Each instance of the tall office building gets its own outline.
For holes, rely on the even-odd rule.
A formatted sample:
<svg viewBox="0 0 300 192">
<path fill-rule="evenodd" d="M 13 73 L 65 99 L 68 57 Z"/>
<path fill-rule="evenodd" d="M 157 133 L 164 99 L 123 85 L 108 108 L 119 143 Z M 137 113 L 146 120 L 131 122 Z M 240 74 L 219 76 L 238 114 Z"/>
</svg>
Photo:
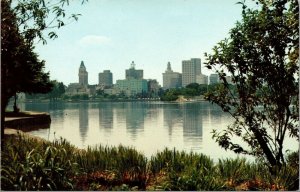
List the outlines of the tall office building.
<svg viewBox="0 0 300 192">
<path fill-rule="evenodd" d="M 171 65 L 169 61 L 167 67 L 167 68 L 165 72 L 164 74 L 163 72 L 163 88 L 166 89 L 173 88 L 177 88 L 181 87 L 182 83 L 181 84 L 182 80 L 182 76 L 181 74 L 177 72 L 173 72 L 172 68 L 171 70 Z"/>
<path fill-rule="evenodd" d="M 143 70 L 139 70 L 135 69 L 135 65 L 134 61 L 132 61 L 130 69 L 127 69 L 126 72 L 126 78 L 127 80 L 132 79 L 143 79 Z"/>
<path fill-rule="evenodd" d="M 219 83 L 219 75 L 217 74 L 211 74 L 209 77 L 209 83 L 210 85 L 214 84 Z"/>
<path fill-rule="evenodd" d="M 112 86 L 113 82 L 113 74 L 109 71 L 111 70 L 105 70 L 101 73 L 99 73 L 98 78 L 99 85 L 110 86 Z"/>
<path fill-rule="evenodd" d="M 201 75 L 197 75 L 196 78 L 196 83 L 200 84 L 204 84 L 207 85 L 208 83 L 208 76 L 207 76 L 203 74 L 199 74 Z"/>
<path fill-rule="evenodd" d="M 141 93 L 147 93 L 148 89 L 148 87 L 147 80 L 143 79 L 126 79 L 124 80 L 117 80 L 115 87 L 128 96 L 132 96 Z"/>
<path fill-rule="evenodd" d="M 122 92 L 128 96 L 131 96 L 142 93 L 147 93 L 148 87 L 147 80 L 143 79 L 143 70 L 136 70 L 134 61 L 132 61 L 130 69 L 127 69 L 125 72 L 126 79 L 122 80 L 117 80 L 116 83 L 115 88 Z"/>
<path fill-rule="evenodd" d="M 193 58 L 190 60 L 186 60 L 182 61 L 182 86 L 184 87 L 191 83 L 196 83 L 197 75 L 200 75 L 201 73 L 201 59 L 199 58 Z"/>
<path fill-rule="evenodd" d="M 86 68 L 83 61 L 81 61 L 81 64 L 80 64 L 78 76 L 79 76 L 79 84 L 83 86 L 88 86 L 88 71 L 87 73 Z"/>
</svg>

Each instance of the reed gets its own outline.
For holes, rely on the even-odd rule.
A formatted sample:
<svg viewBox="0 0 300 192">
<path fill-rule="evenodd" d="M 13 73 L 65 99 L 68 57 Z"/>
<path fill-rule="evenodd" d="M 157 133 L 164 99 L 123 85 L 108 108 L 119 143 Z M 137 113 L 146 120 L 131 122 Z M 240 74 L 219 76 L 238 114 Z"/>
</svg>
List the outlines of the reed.
<svg viewBox="0 0 300 192">
<path fill-rule="evenodd" d="M 288 163 L 273 175 L 270 174 L 268 168 L 265 164 L 258 162 L 249 163 L 244 158 L 228 159 L 224 159 L 214 163 L 211 158 L 202 154 L 188 153 L 181 151 L 166 149 L 154 155 L 148 160 L 144 155 L 133 148 L 121 146 L 113 147 L 99 145 L 94 147 L 89 147 L 85 150 L 81 150 L 76 148 L 67 141 L 61 138 L 52 142 L 43 141 L 18 135 L 13 137 L 6 137 L 2 153 L 1 189 L 6 190 L 147 190 L 237 190 L 294 190 L 298 189 L 299 163 L 299 159 L 296 153 L 287 157 Z"/>
<path fill-rule="evenodd" d="M 37 140 L 19 137 L 17 140 L 10 138 L 5 143 L 2 153 L 1 188 L 7 190 L 69 190 L 73 189 L 73 184 L 72 177 L 77 174 L 78 168 L 76 162 L 72 160 L 72 156 L 69 156 L 65 147 L 61 145 L 57 145 L 58 147 L 42 142 L 37 142 Z"/>
<path fill-rule="evenodd" d="M 132 185 L 145 186 L 146 177 L 147 171 L 147 158 L 143 155 L 137 152 L 135 149 L 127 147 L 122 146 L 114 147 L 109 147 L 105 146 L 105 147 L 99 145 L 95 147 L 88 147 L 87 150 L 77 154 L 75 158 L 76 158 L 78 163 L 84 172 L 88 173 L 92 173 L 98 171 L 102 172 L 107 171 L 113 172 L 116 176 L 116 178 L 120 183 L 124 183 Z"/>
</svg>

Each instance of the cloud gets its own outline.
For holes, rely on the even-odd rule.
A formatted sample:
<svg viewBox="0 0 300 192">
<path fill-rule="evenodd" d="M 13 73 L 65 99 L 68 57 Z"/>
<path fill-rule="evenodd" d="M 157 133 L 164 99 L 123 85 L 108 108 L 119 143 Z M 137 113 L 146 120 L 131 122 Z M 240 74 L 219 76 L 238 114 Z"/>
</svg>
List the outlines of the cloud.
<svg viewBox="0 0 300 192">
<path fill-rule="evenodd" d="M 93 46 L 102 45 L 110 43 L 111 39 L 109 37 L 96 35 L 88 35 L 84 37 L 79 40 L 79 44 L 82 46 Z"/>
</svg>

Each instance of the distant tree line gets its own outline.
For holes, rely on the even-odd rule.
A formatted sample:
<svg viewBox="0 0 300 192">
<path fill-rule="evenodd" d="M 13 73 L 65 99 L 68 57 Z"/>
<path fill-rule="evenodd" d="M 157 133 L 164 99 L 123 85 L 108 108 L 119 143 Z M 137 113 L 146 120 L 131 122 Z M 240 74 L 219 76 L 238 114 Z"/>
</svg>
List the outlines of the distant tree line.
<svg viewBox="0 0 300 192">
<path fill-rule="evenodd" d="M 42 94 L 42 93 L 35 94 L 31 94 L 27 93 L 26 95 L 26 99 L 49 99 L 51 101 L 55 101 L 59 99 L 64 95 L 66 88 L 66 86 L 62 83 L 64 82 L 58 82 L 55 80 L 53 81 L 51 81 L 51 82 L 53 86 L 52 90 L 50 92 Z"/>
<path fill-rule="evenodd" d="M 204 95 L 210 91 L 217 89 L 220 85 L 221 84 L 214 84 L 210 85 L 194 83 L 192 83 L 183 88 L 174 88 L 165 90 L 163 94 L 161 96 L 161 100 L 164 101 L 174 101 L 178 99 L 180 95 L 185 97 L 188 98 L 196 96 Z M 236 90 L 236 87 L 233 85 L 229 85 L 229 86 L 233 93 L 237 94 Z"/>
</svg>

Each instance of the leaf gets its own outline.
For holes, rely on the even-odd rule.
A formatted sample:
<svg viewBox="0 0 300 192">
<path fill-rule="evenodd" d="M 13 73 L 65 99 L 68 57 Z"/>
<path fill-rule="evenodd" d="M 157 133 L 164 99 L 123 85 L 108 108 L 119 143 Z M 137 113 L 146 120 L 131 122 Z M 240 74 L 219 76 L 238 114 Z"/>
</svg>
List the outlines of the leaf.
<svg viewBox="0 0 300 192">
<path fill-rule="evenodd" d="M 50 39 L 53 39 L 58 37 L 56 33 L 54 32 L 50 32 L 48 35 Z"/>
</svg>

